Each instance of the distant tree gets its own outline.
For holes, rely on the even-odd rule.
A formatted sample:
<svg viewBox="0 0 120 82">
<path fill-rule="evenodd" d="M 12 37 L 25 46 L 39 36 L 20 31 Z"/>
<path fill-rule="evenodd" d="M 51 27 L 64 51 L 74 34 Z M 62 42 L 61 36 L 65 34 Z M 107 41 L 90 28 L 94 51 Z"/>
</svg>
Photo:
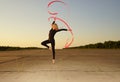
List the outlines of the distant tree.
<svg viewBox="0 0 120 82">
<path fill-rule="evenodd" d="M 104 48 L 104 44 L 102 43 L 96 43 L 95 46 L 95 48 Z"/>
</svg>

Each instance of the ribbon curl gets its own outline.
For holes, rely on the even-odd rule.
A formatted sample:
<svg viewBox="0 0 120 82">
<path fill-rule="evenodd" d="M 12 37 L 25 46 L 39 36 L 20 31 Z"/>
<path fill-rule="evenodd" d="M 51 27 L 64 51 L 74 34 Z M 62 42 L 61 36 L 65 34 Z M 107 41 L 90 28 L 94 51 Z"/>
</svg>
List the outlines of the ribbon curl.
<svg viewBox="0 0 120 82">
<path fill-rule="evenodd" d="M 58 2 L 62 3 L 62 4 L 66 5 L 67 4 L 60 0 L 54 0 L 50 2 L 49 2 L 47 7 L 49 8 L 53 3 Z M 48 10 L 48 13 L 52 15 L 57 15 L 59 13 L 55 12 L 52 12 Z"/>
</svg>

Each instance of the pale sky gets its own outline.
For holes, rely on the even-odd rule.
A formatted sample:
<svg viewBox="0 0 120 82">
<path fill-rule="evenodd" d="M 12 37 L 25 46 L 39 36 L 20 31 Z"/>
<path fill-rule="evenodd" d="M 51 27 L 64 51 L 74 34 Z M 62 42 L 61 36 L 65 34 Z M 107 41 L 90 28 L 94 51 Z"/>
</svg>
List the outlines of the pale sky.
<svg viewBox="0 0 120 82">
<path fill-rule="evenodd" d="M 66 3 L 68 5 L 64 5 L 60 3 L 54 3 L 48 10 L 60 12 L 57 16 L 62 18 L 65 19 L 72 29 L 74 34 L 74 41 L 71 46 L 77 46 L 84 45 L 92 43 L 102 42 L 110 40 L 120 40 L 120 0 L 61 0 Z M 51 27 L 51 21 L 48 21 L 48 19 L 51 15 L 48 14 L 47 4 L 53 0 L 0 0 L 0 46 L 11 46 L 30 47 L 45 47 L 41 46 L 41 42 L 47 39 L 48 39 L 48 33 Z M 56 48 L 63 48 L 68 38 L 68 42 L 71 38 L 71 36 L 70 32 L 60 32 L 55 35 L 56 44 Z M 63 24 L 58 21 L 55 22 L 58 23 L 58 24 L 60 28 L 65 28 Z"/>
</svg>

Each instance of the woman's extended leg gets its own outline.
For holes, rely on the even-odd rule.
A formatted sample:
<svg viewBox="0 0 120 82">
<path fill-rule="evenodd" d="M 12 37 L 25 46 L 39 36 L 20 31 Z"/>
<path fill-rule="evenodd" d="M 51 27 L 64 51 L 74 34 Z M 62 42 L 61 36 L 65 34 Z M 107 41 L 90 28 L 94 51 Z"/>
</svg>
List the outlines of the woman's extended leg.
<svg viewBox="0 0 120 82">
<path fill-rule="evenodd" d="M 47 47 L 48 49 L 49 47 L 47 44 L 51 42 L 48 40 L 44 40 L 46 41 L 41 42 L 42 45 Z"/>
<path fill-rule="evenodd" d="M 55 40 L 52 40 L 51 43 L 52 49 L 53 59 L 55 59 Z"/>
<path fill-rule="evenodd" d="M 52 62 L 55 63 L 55 40 L 52 40 L 51 42 L 52 50 L 53 58 Z"/>
</svg>

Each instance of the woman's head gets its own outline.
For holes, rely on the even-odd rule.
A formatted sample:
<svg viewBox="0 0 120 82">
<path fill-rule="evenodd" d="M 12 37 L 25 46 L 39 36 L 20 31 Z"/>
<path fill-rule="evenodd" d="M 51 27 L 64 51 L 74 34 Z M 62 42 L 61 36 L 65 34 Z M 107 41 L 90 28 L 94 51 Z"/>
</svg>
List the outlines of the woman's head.
<svg viewBox="0 0 120 82">
<path fill-rule="evenodd" d="M 54 25 L 52 22 L 52 27 L 54 30 L 58 30 L 58 26 L 55 22 Z"/>
</svg>

